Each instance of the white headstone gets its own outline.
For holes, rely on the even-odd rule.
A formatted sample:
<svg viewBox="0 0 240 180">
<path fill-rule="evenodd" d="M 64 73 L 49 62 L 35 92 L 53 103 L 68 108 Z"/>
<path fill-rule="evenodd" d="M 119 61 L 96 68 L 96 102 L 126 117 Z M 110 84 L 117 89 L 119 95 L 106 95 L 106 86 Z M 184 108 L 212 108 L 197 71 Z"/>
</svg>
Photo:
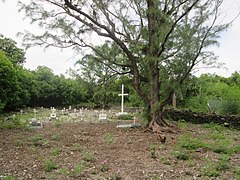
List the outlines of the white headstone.
<svg viewBox="0 0 240 180">
<path fill-rule="evenodd" d="M 36 111 L 35 107 L 33 110 L 34 114 L 34 118 L 36 118 L 37 109 Z"/>
<path fill-rule="evenodd" d="M 75 112 L 73 113 L 77 113 L 77 109 L 75 107 L 73 111 Z"/>
<path fill-rule="evenodd" d="M 99 120 L 100 122 L 104 122 L 107 121 L 107 114 L 102 113 L 100 114 L 99 115 Z"/>
<path fill-rule="evenodd" d="M 51 107 L 51 113 L 49 119 L 50 120 L 55 119 L 59 119 L 57 118 L 56 109 L 53 107 Z"/>
</svg>

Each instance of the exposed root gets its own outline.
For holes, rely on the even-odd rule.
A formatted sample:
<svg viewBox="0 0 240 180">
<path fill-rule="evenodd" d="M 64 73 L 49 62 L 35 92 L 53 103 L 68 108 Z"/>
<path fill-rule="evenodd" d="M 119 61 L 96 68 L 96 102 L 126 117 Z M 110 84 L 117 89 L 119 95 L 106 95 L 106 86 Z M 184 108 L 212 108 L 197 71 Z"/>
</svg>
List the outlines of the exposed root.
<svg viewBox="0 0 240 180">
<path fill-rule="evenodd" d="M 165 134 L 168 133 L 178 134 L 178 128 L 176 126 L 172 125 L 166 123 L 167 126 L 161 126 L 156 123 L 157 122 L 151 121 L 145 131 L 149 131 L 157 135 L 159 140 L 161 143 L 165 143 L 166 142 L 166 138 Z"/>
</svg>

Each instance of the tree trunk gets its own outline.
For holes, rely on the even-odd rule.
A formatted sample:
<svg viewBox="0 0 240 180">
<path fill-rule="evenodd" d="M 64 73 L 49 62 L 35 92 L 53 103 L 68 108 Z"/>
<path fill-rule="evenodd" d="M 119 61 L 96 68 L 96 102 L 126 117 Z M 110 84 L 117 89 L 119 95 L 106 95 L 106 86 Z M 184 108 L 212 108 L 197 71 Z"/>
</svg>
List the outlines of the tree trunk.
<svg viewBox="0 0 240 180">
<path fill-rule="evenodd" d="M 155 127 L 153 126 L 158 126 L 162 127 L 167 126 L 167 123 L 164 121 L 162 113 L 163 111 L 163 106 L 160 105 L 160 92 L 159 69 L 157 65 L 153 63 L 150 65 L 152 71 L 151 72 L 151 91 L 150 108 L 150 121 L 148 124 L 148 128 L 152 130 L 154 130 Z"/>
<path fill-rule="evenodd" d="M 174 92 L 172 96 L 172 105 L 175 110 L 177 106 L 176 97 L 176 93 Z"/>
</svg>

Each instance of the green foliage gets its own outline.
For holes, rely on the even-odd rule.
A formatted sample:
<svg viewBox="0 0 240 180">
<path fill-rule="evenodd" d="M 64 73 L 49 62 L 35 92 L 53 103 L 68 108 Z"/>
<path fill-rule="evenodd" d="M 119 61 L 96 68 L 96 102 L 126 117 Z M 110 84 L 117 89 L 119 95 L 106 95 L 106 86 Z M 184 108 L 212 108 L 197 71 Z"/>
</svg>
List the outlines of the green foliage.
<svg viewBox="0 0 240 180">
<path fill-rule="evenodd" d="M 93 162 L 95 160 L 94 153 L 89 151 L 85 152 L 83 154 L 83 159 L 88 162 Z"/>
<path fill-rule="evenodd" d="M 105 161 L 104 160 L 101 164 L 100 169 L 102 172 L 107 172 L 109 170 L 109 166 L 107 162 Z"/>
<path fill-rule="evenodd" d="M 200 148 L 207 148 L 208 144 L 201 140 L 200 139 L 191 137 L 191 135 L 190 134 L 187 134 L 183 135 L 178 138 L 176 146 L 179 148 L 184 148 L 190 150 L 196 150 Z"/>
<path fill-rule="evenodd" d="M 68 169 L 63 168 L 61 169 L 60 170 L 59 168 L 58 173 L 66 176 L 70 173 L 66 170 Z"/>
<path fill-rule="evenodd" d="M 49 142 L 42 134 L 38 134 L 28 139 L 28 141 L 32 143 L 33 145 L 37 146 L 41 146 L 48 147 L 49 146 Z"/>
<path fill-rule="evenodd" d="M 117 119 L 122 120 L 133 120 L 134 116 L 130 114 L 121 114 L 123 115 L 119 115 L 118 114 Z"/>
<path fill-rule="evenodd" d="M 188 126 L 188 125 L 184 119 L 180 120 L 178 122 L 178 127 L 182 129 L 186 129 Z"/>
<path fill-rule="evenodd" d="M 81 152 L 83 149 L 82 145 L 78 143 L 74 143 L 73 145 L 73 149 L 77 151 Z"/>
<path fill-rule="evenodd" d="M 61 138 L 61 134 L 59 133 L 57 133 L 51 136 L 52 141 L 53 140 L 60 140 Z"/>
<path fill-rule="evenodd" d="M 229 169 L 229 164 L 228 164 L 230 157 L 227 155 L 223 154 L 219 160 L 218 161 L 216 165 L 216 170 L 219 171 L 224 171 Z"/>
<path fill-rule="evenodd" d="M 227 129 L 223 126 L 215 123 L 206 123 L 208 124 L 204 124 L 203 127 L 206 128 L 219 132 L 223 132 Z"/>
<path fill-rule="evenodd" d="M 150 150 L 151 158 L 156 159 L 157 157 L 156 153 L 157 145 L 155 144 L 150 144 Z"/>
<path fill-rule="evenodd" d="M 175 151 L 174 154 L 177 159 L 182 160 L 186 160 L 190 159 L 191 156 L 189 152 L 187 151 Z"/>
<path fill-rule="evenodd" d="M 220 176 L 220 172 L 217 170 L 216 169 L 215 164 L 208 161 L 207 162 L 207 163 L 205 167 L 203 169 L 203 175 L 210 177 L 216 177 Z"/>
<path fill-rule="evenodd" d="M 231 98 L 228 99 L 224 101 L 223 101 L 221 110 L 221 114 L 225 114 L 230 115 L 235 114 L 235 115 L 240 113 L 240 104 L 238 100 Z M 236 98 L 235 96 L 234 98 Z"/>
<path fill-rule="evenodd" d="M 7 117 L 0 118 L 0 130 L 1 128 L 6 129 L 4 128 L 9 129 L 22 127 L 26 127 L 26 124 L 20 121 L 20 118 L 14 114 L 12 115 L 10 115 Z"/>
<path fill-rule="evenodd" d="M 96 89 L 96 91 L 90 90 L 89 97 L 93 99 L 98 106 L 107 106 L 110 100 L 114 100 L 114 92 L 111 87 L 111 81 L 114 81 L 113 76 L 119 77 L 121 75 L 128 77 L 138 95 L 146 107 L 149 107 L 149 112 L 154 112 L 155 108 L 152 104 L 164 105 L 173 91 L 181 91 L 181 87 L 183 83 L 197 64 L 206 65 L 218 66 L 214 53 L 210 52 L 208 47 L 212 45 L 216 45 L 220 32 L 227 29 L 230 24 L 215 24 L 215 15 L 220 7 L 221 3 L 213 3 L 210 1 L 175 1 L 172 4 L 167 1 L 154 1 L 150 2 L 140 1 L 131 1 L 131 7 L 127 1 L 102 2 L 94 1 L 90 4 L 85 1 L 78 1 L 77 5 L 81 12 L 76 11 L 75 2 L 71 1 L 65 1 L 65 3 L 52 3 L 48 1 L 40 2 L 31 1 L 27 3 L 19 3 L 20 11 L 23 11 L 30 21 L 38 23 L 42 28 L 44 32 L 40 35 L 36 35 L 30 32 L 23 33 L 24 44 L 27 48 L 38 45 L 44 46 L 72 47 L 78 54 L 82 47 L 91 47 L 92 52 L 79 60 L 78 64 L 80 65 L 81 73 L 90 84 L 89 89 Z M 92 37 L 88 36 L 93 32 L 107 39 L 100 45 L 94 46 Z M 56 6 L 67 13 L 59 13 Z M 51 90 L 52 86 L 46 85 L 45 89 Z M 66 18 L 69 16 L 79 17 L 76 19 Z M 120 12 L 131 12 L 130 16 Z M 49 7 L 44 9 L 43 4 Z M 102 12 L 111 12 L 111 15 Z M 133 101 L 132 104 L 138 106 Z M 146 119 L 150 122 L 150 117 Z M 162 7 L 168 7 L 163 10 Z M 147 23 L 148 27 L 144 27 Z"/>
<path fill-rule="evenodd" d="M 111 145 L 114 141 L 115 138 L 114 138 L 113 134 L 108 132 L 109 133 L 104 134 L 104 141 L 109 145 Z"/>
<path fill-rule="evenodd" d="M 237 145 L 233 147 L 233 152 L 236 153 L 240 154 L 240 145 Z"/>
<path fill-rule="evenodd" d="M 227 139 L 222 139 L 224 140 L 219 140 L 209 145 L 209 147 L 213 152 L 218 153 L 228 154 L 232 154 L 233 151 L 231 146 L 232 142 L 231 140 Z"/>
<path fill-rule="evenodd" d="M 0 35 L 0 51 L 3 51 L 9 59 L 13 64 L 14 65 L 22 65 L 24 62 L 25 58 L 25 54 L 24 50 L 17 47 L 16 45 L 17 43 L 13 40 L 9 38 L 7 38 L 2 35 Z"/>
<path fill-rule="evenodd" d="M 59 119 L 57 119 L 54 123 L 57 128 L 58 128 L 64 123 Z"/>
<path fill-rule="evenodd" d="M 80 176 L 83 172 L 85 168 L 84 162 L 82 161 L 76 165 L 73 171 L 74 172 L 72 172 L 74 177 Z"/>
<path fill-rule="evenodd" d="M 16 179 L 12 176 L 5 176 L 5 178 L 4 176 L 2 180 L 14 180 Z"/>
<path fill-rule="evenodd" d="M 56 156 L 60 154 L 62 150 L 61 149 L 60 147 L 57 147 L 53 149 L 51 153 L 53 156 Z"/>
<path fill-rule="evenodd" d="M 186 96 L 185 105 L 184 107 L 187 107 L 192 110 L 197 111 L 206 112 L 210 110 L 208 109 L 207 111 L 207 105 L 208 101 L 212 101 L 216 100 L 221 101 L 217 104 L 220 108 L 215 112 L 217 113 L 227 115 L 235 114 L 239 114 L 240 112 L 240 91 L 238 81 L 238 73 L 235 72 L 232 76 L 228 78 L 224 78 L 219 76 L 206 74 L 202 75 L 198 78 L 194 78 L 190 79 L 190 85 L 191 86 L 187 87 L 186 93 L 187 92 Z"/>
<path fill-rule="evenodd" d="M 51 159 L 47 159 L 44 164 L 44 171 L 47 172 L 51 172 L 53 170 L 58 168 L 58 165 Z"/>
<path fill-rule="evenodd" d="M 161 157 L 160 159 L 162 163 L 166 165 L 170 165 L 171 164 L 168 158 L 166 157 Z"/>
<path fill-rule="evenodd" d="M 18 104 L 18 93 L 19 87 L 17 77 L 17 73 L 16 69 L 11 62 L 5 55 L 0 49 L 0 102 L 2 110 L 4 108 L 11 109 L 13 105 L 11 104 Z"/>
</svg>

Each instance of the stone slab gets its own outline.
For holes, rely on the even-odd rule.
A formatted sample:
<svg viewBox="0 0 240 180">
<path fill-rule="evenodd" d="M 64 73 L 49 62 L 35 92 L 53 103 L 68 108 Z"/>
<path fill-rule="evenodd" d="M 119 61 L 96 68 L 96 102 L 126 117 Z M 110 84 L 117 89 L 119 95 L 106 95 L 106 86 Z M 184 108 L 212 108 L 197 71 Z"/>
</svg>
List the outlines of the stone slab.
<svg viewBox="0 0 240 180">
<path fill-rule="evenodd" d="M 117 125 L 117 128 L 134 128 L 141 127 L 141 124 L 137 123 L 135 124 L 127 124 Z"/>
</svg>

